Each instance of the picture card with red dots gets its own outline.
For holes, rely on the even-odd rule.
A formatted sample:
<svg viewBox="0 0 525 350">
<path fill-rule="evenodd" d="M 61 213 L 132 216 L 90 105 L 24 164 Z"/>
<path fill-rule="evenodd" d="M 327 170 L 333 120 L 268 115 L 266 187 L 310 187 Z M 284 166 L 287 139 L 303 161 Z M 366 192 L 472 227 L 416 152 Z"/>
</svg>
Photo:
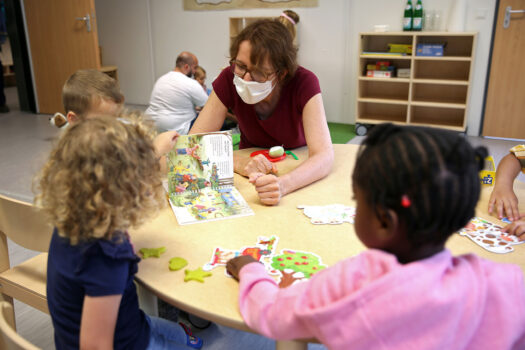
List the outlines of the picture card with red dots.
<svg viewBox="0 0 525 350">
<path fill-rule="evenodd" d="M 201 268 L 205 271 L 209 271 L 219 266 L 225 266 L 228 260 L 238 256 L 249 255 L 260 262 L 264 265 L 268 273 L 274 277 L 279 287 L 284 288 L 298 282 L 307 280 L 316 273 L 328 267 L 323 264 L 320 257 L 316 254 L 309 252 L 286 249 L 282 249 L 278 255 L 274 252 L 279 239 L 276 235 L 269 238 L 262 236 L 258 236 L 257 243 L 253 246 L 247 246 L 234 250 L 216 247 L 209 262 Z M 225 271 L 226 276 L 231 277 L 226 270 Z"/>
<path fill-rule="evenodd" d="M 474 217 L 465 227 L 457 232 L 461 235 L 467 237 L 483 248 L 491 252 L 501 254 L 513 252 L 514 250 L 513 246 L 523 243 L 523 241 L 519 241 L 518 237 L 501 231 L 502 230 L 502 226 L 497 225 L 478 217 Z"/>
<path fill-rule="evenodd" d="M 316 254 L 310 252 L 290 250 L 291 249 L 283 249 L 280 254 L 275 255 L 271 258 L 269 274 L 274 275 L 280 288 L 285 288 L 295 283 L 307 280 L 313 276 L 316 273 L 326 268 L 327 266 L 323 264 L 320 257 Z"/>
</svg>

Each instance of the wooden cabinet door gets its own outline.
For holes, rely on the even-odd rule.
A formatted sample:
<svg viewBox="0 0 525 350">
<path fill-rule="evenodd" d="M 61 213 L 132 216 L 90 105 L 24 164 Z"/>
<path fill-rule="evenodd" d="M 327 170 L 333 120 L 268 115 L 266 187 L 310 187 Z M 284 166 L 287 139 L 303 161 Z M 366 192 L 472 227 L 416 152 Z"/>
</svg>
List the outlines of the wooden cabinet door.
<svg viewBox="0 0 525 350">
<path fill-rule="evenodd" d="M 61 97 L 62 86 L 67 78 L 78 69 L 88 68 L 99 69 L 100 65 L 97 31 L 94 0 L 24 0 L 24 5 L 31 55 L 38 109 L 39 113 L 52 114 L 59 111 L 64 112 Z M 89 15 L 90 32 L 86 21 L 78 18 L 84 18 Z"/>
<path fill-rule="evenodd" d="M 525 139 L 525 70 L 523 66 L 523 59 L 525 55 L 525 13 L 519 13 L 511 14 L 511 19 L 508 28 L 504 28 L 504 19 L 507 6 L 511 6 L 513 10 L 525 10 L 525 0 L 500 0 L 495 34 L 486 104 L 483 125 L 483 136 L 489 136 L 521 139 Z"/>
</svg>

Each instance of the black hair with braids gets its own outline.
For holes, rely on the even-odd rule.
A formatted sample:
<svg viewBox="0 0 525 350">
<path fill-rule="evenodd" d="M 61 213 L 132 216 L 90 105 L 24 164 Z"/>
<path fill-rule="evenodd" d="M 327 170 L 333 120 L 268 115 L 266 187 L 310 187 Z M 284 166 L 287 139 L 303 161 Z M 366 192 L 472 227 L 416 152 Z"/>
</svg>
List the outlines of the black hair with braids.
<svg viewBox="0 0 525 350">
<path fill-rule="evenodd" d="M 406 227 L 407 239 L 415 246 L 430 243 L 443 243 L 451 234 L 464 226 L 474 216 L 476 204 L 479 198 L 480 188 L 479 172 L 483 167 L 487 151 L 484 147 L 473 148 L 464 137 L 455 132 L 439 129 L 408 126 L 398 126 L 391 124 L 381 124 L 373 127 L 360 148 L 352 178 L 354 185 L 360 188 L 373 208 L 391 209 L 397 213 L 401 224 Z"/>
</svg>

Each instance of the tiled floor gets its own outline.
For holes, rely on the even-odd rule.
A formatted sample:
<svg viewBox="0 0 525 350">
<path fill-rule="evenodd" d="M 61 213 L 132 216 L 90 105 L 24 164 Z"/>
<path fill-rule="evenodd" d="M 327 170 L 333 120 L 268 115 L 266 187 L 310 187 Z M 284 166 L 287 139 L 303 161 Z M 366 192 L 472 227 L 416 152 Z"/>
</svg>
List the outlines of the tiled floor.
<svg viewBox="0 0 525 350">
<path fill-rule="evenodd" d="M 58 136 L 60 131 L 49 124 L 47 115 L 37 115 L 20 111 L 17 105 L 16 88 L 6 88 L 7 101 L 12 112 L 5 114 L 0 114 L 0 193 L 12 196 L 22 200 L 31 201 L 33 196 L 31 187 L 32 177 L 41 167 L 54 140 Z M 204 339 L 207 349 L 274 349 L 274 342 L 261 336 L 243 332 L 218 325 L 214 325 L 207 329 L 195 333 Z M 16 301 L 15 307 L 18 332 L 30 341 L 43 349 L 54 349 L 53 332 L 50 317 L 43 313 Z M 494 156 L 496 163 L 506 154 L 511 146 L 515 145 L 516 141 L 486 139 L 479 137 L 468 137 L 472 144 L 482 144 L 488 147 L 490 154 Z M 10 242 L 10 258 L 12 265 L 19 263 L 36 254 Z M 348 143 L 359 144 L 363 138 L 358 136 Z M 324 349 L 322 345 L 310 344 L 309 349 Z M 134 108 L 143 110 L 145 106 L 129 106 Z M 525 177 L 520 174 L 520 180 L 525 182 Z"/>
</svg>

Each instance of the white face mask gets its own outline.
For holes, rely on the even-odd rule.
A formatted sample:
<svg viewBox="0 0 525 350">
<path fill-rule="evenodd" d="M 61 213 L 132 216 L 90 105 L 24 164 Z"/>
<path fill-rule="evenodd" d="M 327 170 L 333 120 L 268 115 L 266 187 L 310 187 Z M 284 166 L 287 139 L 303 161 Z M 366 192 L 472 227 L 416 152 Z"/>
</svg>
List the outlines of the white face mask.
<svg viewBox="0 0 525 350">
<path fill-rule="evenodd" d="M 272 91 L 275 85 L 272 86 L 272 80 L 267 81 L 263 83 L 252 81 L 246 81 L 234 74 L 233 82 L 236 88 L 237 93 L 245 103 L 250 104 L 255 104 L 261 101 L 267 97 Z"/>
</svg>

